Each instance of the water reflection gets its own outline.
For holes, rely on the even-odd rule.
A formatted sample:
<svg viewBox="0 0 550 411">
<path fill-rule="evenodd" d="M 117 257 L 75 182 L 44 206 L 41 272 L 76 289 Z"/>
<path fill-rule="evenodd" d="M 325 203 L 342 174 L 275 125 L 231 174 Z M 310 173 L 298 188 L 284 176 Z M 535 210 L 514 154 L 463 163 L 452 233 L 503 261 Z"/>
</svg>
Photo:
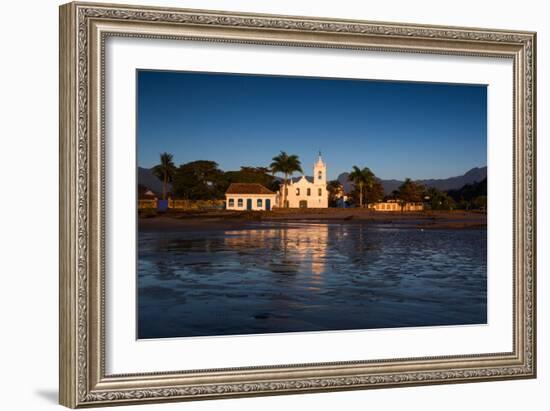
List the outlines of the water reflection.
<svg viewBox="0 0 550 411">
<path fill-rule="evenodd" d="M 359 224 L 256 223 L 239 230 L 208 230 L 176 233 L 144 232 L 139 234 L 138 281 L 138 332 L 140 338 L 325 330 L 482 323 L 486 323 L 486 230 L 435 230 L 425 231 Z"/>
<path fill-rule="evenodd" d="M 225 235 L 224 244 L 231 249 L 249 250 L 253 254 L 258 252 L 257 248 L 271 249 L 271 257 L 268 264 L 265 268 L 275 273 L 295 273 L 302 272 L 311 273 L 313 277 L 320 281 L 321 275 L 325 269 L 328 243 L 328 224 L 295 224 L 290 226 L 283 226 L 267 228 L 226 231 Z"/>
</svg>

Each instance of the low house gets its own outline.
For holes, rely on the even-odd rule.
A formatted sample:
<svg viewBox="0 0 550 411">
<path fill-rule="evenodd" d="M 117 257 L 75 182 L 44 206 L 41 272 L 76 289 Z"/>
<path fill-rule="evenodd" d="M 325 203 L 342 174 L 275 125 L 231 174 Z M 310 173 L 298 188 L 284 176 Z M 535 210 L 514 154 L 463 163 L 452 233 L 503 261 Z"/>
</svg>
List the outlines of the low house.
<svg viewBox="0 0 550 411">
<path fill-rule="evenodd" d="M 387 200 L 387 201 L 370 204 L 368 207 L 377 211 L 389 212 L 408 211 L 424 211 L 424 204 L 421 202 L 408 202 L 402 203 L 396 200 Z"/>
<path fill-rule="evenodd" d="M 154 192 L 142 186 L 143 187 L 138 187 L 138 209 L 157 209 L 158 198 Z"/>
<path fill-rule="evenodd" d="M 225 195 L 226 199 L 226 210 L 271 210 L 276 204 L 276 200 L 277 194 L 268 189 L 262 185 L 257 183 L 232 183 L 228 188 Z"/>
<path fill-rule="evenodd" d="M 408 203 L 405 203 L 403 209 L 403 211 L 423 211 L 424 209 L 424 203 L 420 202 L 412 202 Z"/>
</svg>

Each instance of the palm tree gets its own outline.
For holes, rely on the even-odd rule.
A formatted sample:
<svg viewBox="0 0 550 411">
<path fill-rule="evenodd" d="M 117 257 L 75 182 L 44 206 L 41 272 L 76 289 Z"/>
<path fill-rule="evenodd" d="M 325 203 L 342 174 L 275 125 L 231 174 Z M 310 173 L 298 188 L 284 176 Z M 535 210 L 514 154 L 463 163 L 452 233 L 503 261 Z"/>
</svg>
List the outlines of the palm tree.
<svg viewBox="0 0 550 411">
<path fill-rule="evenodd" d="M 288 178 L 295 172 L 303 172 L 301 167 L 301 163 L 297 155 L 289 155 L 285 152 L 281 151 L 279 155 L 273 157 L 272 162 L 270 165 L 271 171 L 274 173 L 281 173 L 284 175 L 283 194 L 283 207 L 287 207 L 286 199 L 286 195 Z"/>
<path fill-rule="evenodd" d="M 352 171 L 348 176 L 348 180 L 353 182 L 355 185 L 359 187 L 360 193 L 359 199 L 361 209 L 363 206 L 363 188 L 371 188 L 375 181 L 374 178 L 375 177 L 371 170 L 367 166 L 362 169 L 354 165 Z"/>
<path fill-rule="evenodd" d="M 165 152 L 160 155 L 160 164 L 156 165 L 152 169 L 153 174 L 162 181 L 163 185 L 163 200 L 167 199 L 166 198 L 167 192 L 167 187 L 168 183 L 171 183 L 175 174 L 176 168 L 173 162 L 173 155 Z"/>
</svg>

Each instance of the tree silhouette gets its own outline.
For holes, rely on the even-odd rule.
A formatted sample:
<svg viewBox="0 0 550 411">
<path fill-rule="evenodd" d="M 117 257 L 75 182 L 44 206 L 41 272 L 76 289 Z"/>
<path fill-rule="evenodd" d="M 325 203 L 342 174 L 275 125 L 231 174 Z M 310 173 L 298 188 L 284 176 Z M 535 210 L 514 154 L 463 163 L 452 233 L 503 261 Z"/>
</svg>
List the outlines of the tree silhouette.
<svg viewBox="0 0 550 411">
<path fill-rule="evenodd" d="M 160 154 L 160 164 L 156 165 L 152 169 L 153 174 L 162 181 L 163 185 L 163 190 L 162 197 L 164 201 L 166 199 L 167 191 L 167 185 L 172 182 L 175 174 L 176 168 L 173 162 L 173 155 L 166 152 Z"/>
<path fill-rule="evenodd" d="M 353 182 L 359 189 L 359 199 L 360 207 L 363 207 L 364 188 L 371 188 L 375 182 L 375 176 L 369 168 L 364 166 L 363 170 L 356 166 L 354 166 L 348 177 L 348 180 Z"/>
<path fill-rule="evenodd" d="M 281 173 L 284 175 L 283 194 L 283 207 L 287 207 L 286 196 L 287 187 L 288 179 L 294 172 L 303 172 L 301 167 L 301 163 L 297 155 L 289 155 L 285 152 L 281 151 L 279 155 L 273 157 L 272 162 L 270 166 L 272 173 Z"/>
</svg>

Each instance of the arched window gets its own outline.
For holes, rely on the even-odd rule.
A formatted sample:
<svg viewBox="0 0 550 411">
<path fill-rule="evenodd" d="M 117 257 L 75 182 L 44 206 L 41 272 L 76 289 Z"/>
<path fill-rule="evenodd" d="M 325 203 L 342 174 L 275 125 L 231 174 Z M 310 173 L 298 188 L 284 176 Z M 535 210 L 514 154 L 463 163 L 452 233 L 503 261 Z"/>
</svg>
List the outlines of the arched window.
<svg viewBox="0 0 550 411">
<path fill-rule="evenodd" d="M 241 198 L 239 198 L 237 202 L 238 206 L 239 207 L 243 207 L 243 199 Z"/>
<path fill-rule="evenodd" d="M 307 196 L 311 196 L 311 189 L 309 188 L 307 188 Z"/>
<path fill-rule="evenodd" d="M 234 207 L 234 200 L 232 197 L 230 200 L 229 198 L 228 205 L 230 207 Z"/>
<path fill-rule="evenodd" d="M 262 208 L 263 203 L 262 200 L 263 199 L 257 199 L 257 206 L 258 208 Z"/>
<path fill-rule="evenodd" d="M 318 191 L 318 196 L 322 196 L 322 188 L 319 188 Z"/>
<path fill-rule="evenodd" d="M 300 188 L 296 188 L 296 196 L 300 196 Z"/>
<path fill-rule="evenodd" d="M 322 178 L 322 171 L 319 171 L 318 174 L 318 179 L 321 180 Z"/>
</svg>

